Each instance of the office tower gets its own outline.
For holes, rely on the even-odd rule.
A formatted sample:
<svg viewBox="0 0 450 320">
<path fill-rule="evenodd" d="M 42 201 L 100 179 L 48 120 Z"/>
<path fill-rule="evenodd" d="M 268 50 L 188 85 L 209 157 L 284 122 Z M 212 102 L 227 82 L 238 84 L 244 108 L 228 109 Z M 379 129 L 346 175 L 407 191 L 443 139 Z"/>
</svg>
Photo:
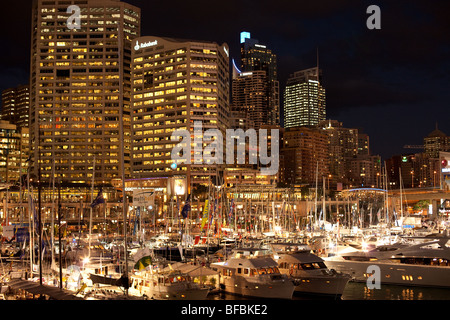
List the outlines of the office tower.
<svg viewBox="0 0 450 320">
<path fill-rule="evenodd" d="M 1 116 L 2 120 L 8 121 L 13 124 L 20 128 L 24 127 L 28 127 L 29 109 L 30 100 L 29 93 L 29 85 L 21 85 L 17 87 L 5 89 L 2 93 L 2 103 Z"/>
<path fill-rule="evenodd" d="M 238 75 L 233 78 L 232 101 L 233 109 L 238 111 L 247 110 L 250 118 L 255 118 L 255 128 L 258 129 L 261 124 L 276 125 L 280 125 L 280 115 L 279 82 L 277 76 L 277 62 L 276 55 L 266 45 L 260 44 L 258 40 L 251 38 L 249 32 L 241 32 L 241 68 L 233 72 Z"/>
<path fill-rule="evenodd" d="M 225 136 L 225 131 L 229 125 L 229 50 L 227 44 L 219 45 L 213 42 L 197 41 L 150 36 L 137 38 L 133 43 L 132 66 L 132 84 L 133 88 L 132 103 L 133 107 L 132 116 L 132 158 L 133 176 L 137 178 L 183 176 L 189 185 L 196 183 L 208 183 L 211 177 L 216 176 L 221 166 L 194 163 L 194 154 L 201 156 L 195 149 L 195 139 L 204 139 L 200 147 L 205 148 L 209 139 L 202 137 L 206 129 L 217 129 Z M 191 164 L 177 164 L 176 168 L 171 156 L 172 149 L 180 141 L 171 141 L 171 134 L 177 130 L 187 130 L 191 133 L 192 151 L 188 158 L 191 159 Z M 194 132 L 194 125 L 197 121 L 202 127 L 201 135 Z"/>
<path fill-rule="evenodd" d="M 317 126 L 319 122 L 326 119 L 326 113 L 325 90 L 322 84 L 321 70 L 317 67 L 295 72 L 288 78 L 284 95 L 284 127 L 286 128 L 302 126 Z"/>
<path fill-rule="evenodd" d="M 283 170 L 283 182 L 291 185 L 298 184 L 304 184 L 315 185 L 317 177 L 319 185 L 323 176 L 328 177 L 329 172 L 328 151 L 328 136 L 323 130 L 316 128 L 296 127 L 294 128 L 288 128 L 284 130 L 283 139 L 283 146 L 281 150 L 284 159 Z"/>
<path fill-rule="evenodd" d="M 111 183 L 111 180 L 121 176 L 122 151 L 121 142 L 124 142 L 124 159 L 126 175 L 129 175 L 130 159 L 130 151 L 131 49 L 131 41 L 140 35 L 140 8 L 115 0 L 49 1 L 38 0 L 33 2 L 30 80 L 30 132 L 34 151 L 32 155 L 33 171 L 37 176 L 40 163 L 42 180 L 46 180 L 52 178 L 52 164 L 55 163 L 55 178 L 76 183 L 91 183 L 95 163 L 95 183 Z M 80 28 L 69 28 L 68 20 L 72 13 L 66 13 L 70 4 L 80 7 Z M 123 123 L 124 139 L 121 139 L 121 123 Z"/>
<path fill-rule="evenodd" d="M 19 177 L 27 174 L 27 170 L 28 164 L 27 160 L 29 155 L 29 129 L 24 127 L 19 127 L 6 121 L 2 120 L 0 122 L 0 182 L 7 183 L 12 183 L 14 184 L 19 182 Z"/>
<path fill-rule="evenodd" d="M 232 80 L 232 105 L 233 111 L 236 111 L 245 114 L 246 117 L 254 122 L 254 129 L 258 129 L 263 125 L 268 123 L 268 119 L 272 117 L 272 116 L 269 106 L 269 83 L 267 80 L 267 75 L 265 71 L 253 71 L 251 72 L 246 72 L 240 73 L 237 77 Z"/>
</svg>

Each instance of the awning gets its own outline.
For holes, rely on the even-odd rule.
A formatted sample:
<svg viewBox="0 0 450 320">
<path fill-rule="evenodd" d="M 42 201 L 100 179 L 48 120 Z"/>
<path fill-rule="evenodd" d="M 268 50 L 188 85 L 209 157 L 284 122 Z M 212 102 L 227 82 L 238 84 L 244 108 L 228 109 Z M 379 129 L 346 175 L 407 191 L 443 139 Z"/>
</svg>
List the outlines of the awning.
<svg viewBox="0 0 450 320">
<path fill-rule="evenodd" d="M 72 293 L 66 290 L 46 285 L 40 285 L 39 283 L 26 280 L 19 279 L 15 279 L 5 284 L 13 289 L 21 289 L 26 291 L 32 294 L 43 294 L 47 295 L 53 299 L 58 300 L 84 300 L 81 298 L 76 296 Z"/>
</svg>

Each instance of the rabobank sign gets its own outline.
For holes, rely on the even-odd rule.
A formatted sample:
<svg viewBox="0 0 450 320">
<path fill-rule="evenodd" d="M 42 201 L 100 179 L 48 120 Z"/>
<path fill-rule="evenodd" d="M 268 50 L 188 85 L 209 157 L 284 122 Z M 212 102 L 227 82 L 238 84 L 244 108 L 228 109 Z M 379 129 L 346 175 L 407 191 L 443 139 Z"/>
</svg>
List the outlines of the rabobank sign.
<svg viewBox="0 0 450 320">
<path fill-rule="evenodd" d="M 141 49 L 157 45 L 157 40 L 153 40 L 155 41 L 152 41 L 140 43 L 137 40 L 135 45 L 134 47 L 134 51 L 135 49 L 136 51 Z"/>
</svg>

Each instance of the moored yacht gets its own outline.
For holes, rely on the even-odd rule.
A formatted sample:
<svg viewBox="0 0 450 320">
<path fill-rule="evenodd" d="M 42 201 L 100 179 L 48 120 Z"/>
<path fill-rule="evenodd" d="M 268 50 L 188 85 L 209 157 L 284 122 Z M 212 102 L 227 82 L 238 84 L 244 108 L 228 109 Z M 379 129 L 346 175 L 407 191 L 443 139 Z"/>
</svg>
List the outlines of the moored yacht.
<svg viewBox="0 0 450 320">
<path fill-rule="evenodd" d="M 354 281 L 361 282 L 366 282 L 368 278 L 372 275 L 373 266 L 379 267 L 379 279 L 381 284 L 396 284 L 412 286 L 450 287 L 450 244 L 447 238 L 410 245 L 408 244 L 398 244 L 381 246 L 369 251 L 361 251 L 348 253 L 337 256 L 329 257 L 324 259 L 328 266 L 344 273 L 349 273 Z"/>
<path fill-rule="evenodd" d="M 149 299 L 162 300 L 204 300 L 209 292 L 209 288 L 194 282 L 192 278 L 187 274 L 178 270 L 174 270 L 159 272 L 152 270 L 143 270 L 132 275 L 131 276 L 132 283 L 129 289 L 129 294 L 137 296 L 145 296 Z"/>
<path fill-rule="evenodd" d="M 220 289 L 228 293 L 249 297 L 287 299 L 292 299 L 294 289 L 294 285 L 291 279 L 287 276 L 280 273 L 276 261 L 261 249 L 246 248 L 234 249 L 231 257 L 223 262 L 219 262 L 211 263 L 211 268 L 220 272 Z"/>
<path fill-rule="evenodd" d="M 333 269 L 328 269 L 323 259 L 312 253 L 310 247 L 304 244 L 286 243 L 273 243 L 269 245 L 272 247 L 274 259 L 278 263 L 281 273 L 288 275 L 294 279 L 295 289 L 295 293 L 301 293 L 325 295 L 341 296 L 347 284 L 351 278 L 350 275 L 337 272 Z"/>
</svg>

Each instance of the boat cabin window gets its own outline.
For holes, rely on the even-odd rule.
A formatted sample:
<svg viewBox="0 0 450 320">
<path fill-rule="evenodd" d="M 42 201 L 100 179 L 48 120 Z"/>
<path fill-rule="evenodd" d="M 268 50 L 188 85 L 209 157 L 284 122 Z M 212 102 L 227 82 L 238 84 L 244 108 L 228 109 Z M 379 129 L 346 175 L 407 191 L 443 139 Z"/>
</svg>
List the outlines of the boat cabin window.
<svg viewBox="0 0 450 320">
<path fill-rule="evenodd" d="M 316 269 L 326 268 L 325 264 L 322 262 L 316 262 L 312 263 L 309 263 L 299 264 L 299 269 L 307 270 L 311 270 Z"/>
<path fill-rule="evenodd" d="M 249 270 L 251 269 L 245 268 L 244 271 L 244 275 L 248 275 L 249 274 Z"/>
<path fill-rule="evenodd" d="M 242 268 L 237 268 L 237 274 L 242 274 Z"/>
<path fill-rule="evenodd" d="M 268 274 L 273 274 L 280 273 L 278 268 L 276 267 L 269 267 L 267 268 L 260 268 L 257 270 L 259 275 Z"/>
<path fill-rule="evenodd" d="M 231 269 L 223 269 L 222 272 L 223 275 L 226 276 L 232 276 L 233 274 L 233 273 Z"/>
</svg>

